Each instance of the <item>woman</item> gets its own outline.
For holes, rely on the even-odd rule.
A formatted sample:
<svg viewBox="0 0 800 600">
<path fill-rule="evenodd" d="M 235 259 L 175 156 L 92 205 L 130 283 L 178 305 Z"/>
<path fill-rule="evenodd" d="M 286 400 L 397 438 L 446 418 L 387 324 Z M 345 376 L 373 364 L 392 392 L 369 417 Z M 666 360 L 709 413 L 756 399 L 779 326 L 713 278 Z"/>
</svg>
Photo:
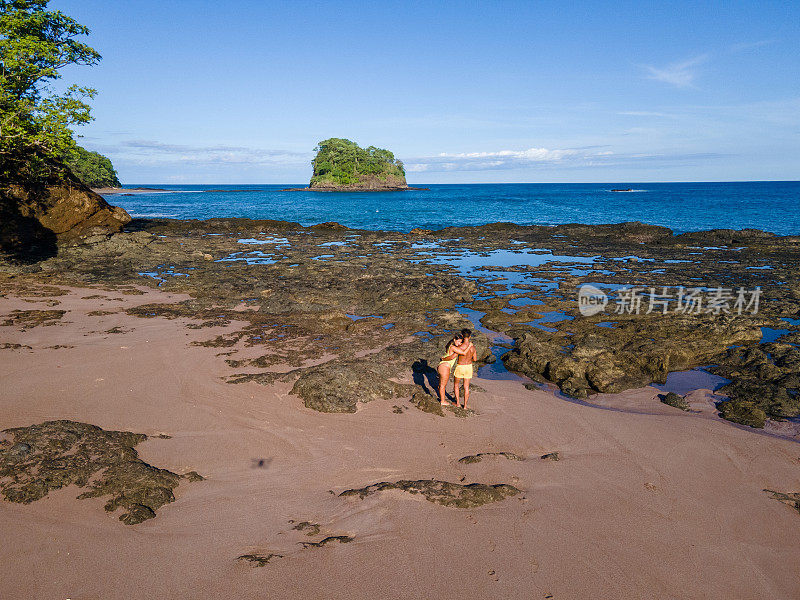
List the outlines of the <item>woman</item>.
<svg viewBox="0 0 800 600">
<path fill-rule="evenodd" d="M 464 355 L 467 351 L 467 347 L 461 347 L 464 340 L 462 333 L 458 333 L 447 343 L 445 355 L 441 357 L 441 360 L 437 367 L 437 371 L 439 376 L 439 390 L 440 404 L 443 406 L 454 406 L 454 404 L 446 399 L 446 386 L 450 377 L 450 373 L 455 365 L 459 355 Z"/>
</svg>

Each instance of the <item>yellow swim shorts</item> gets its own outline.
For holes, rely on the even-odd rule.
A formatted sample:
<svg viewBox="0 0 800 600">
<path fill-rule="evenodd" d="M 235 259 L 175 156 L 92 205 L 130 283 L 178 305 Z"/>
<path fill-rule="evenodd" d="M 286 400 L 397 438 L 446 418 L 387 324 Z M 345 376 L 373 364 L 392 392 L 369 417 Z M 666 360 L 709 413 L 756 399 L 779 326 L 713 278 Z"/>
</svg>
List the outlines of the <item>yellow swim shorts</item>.
<svg viewBox="0 0 800 600">
<path fill-rule="evenodd" d="M 457 364 L 453 374 L 454 378 L 469 379 L 473 377 L 473 366 L 470 362 L 470 364 Z"/>
</svg>

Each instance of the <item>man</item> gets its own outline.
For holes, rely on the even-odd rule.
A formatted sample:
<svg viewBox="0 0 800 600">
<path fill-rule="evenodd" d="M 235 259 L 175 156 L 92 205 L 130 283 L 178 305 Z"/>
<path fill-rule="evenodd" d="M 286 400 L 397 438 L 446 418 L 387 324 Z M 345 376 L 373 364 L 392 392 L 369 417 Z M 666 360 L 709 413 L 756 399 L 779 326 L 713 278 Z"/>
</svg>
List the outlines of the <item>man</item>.
<svg viewBox="0 0 800 600">
<path fill-rule="evenodd" d="M 470 340 L 471 334 L 471 330 L 464 328 L 461 332 L 464 339 L 463 345 L 466 346 L 466 353 L 458 355 L 457 363 L 453 372 L 455 381 L 455 396 L 456 404 L 460 406 L 460 398 L 459 389 L 463 381 L 464 391 L 464 401 L 463 408 L 466 409 L 469 398 L 470 392 L 469 388 L 470 380 L 473 376 L 473 362 L 477 360 L 477 352 Z"/>
</svg>

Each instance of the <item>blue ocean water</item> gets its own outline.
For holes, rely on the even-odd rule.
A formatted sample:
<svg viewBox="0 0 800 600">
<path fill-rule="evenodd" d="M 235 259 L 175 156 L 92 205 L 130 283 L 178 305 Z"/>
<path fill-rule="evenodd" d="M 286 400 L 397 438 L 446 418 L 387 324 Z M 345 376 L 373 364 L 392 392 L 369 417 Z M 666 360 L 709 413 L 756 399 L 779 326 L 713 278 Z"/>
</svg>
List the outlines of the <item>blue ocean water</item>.
<svg viewBox="0 0 800 600">
<path fill-rule="evenodd" d="M 497 222 L 549 225 L 568 223 L 598 224 L 637 221 L 666 226 L 677 232 L 722 228 L 755 228 L 784 235 L 800 233 L 800 181 L 786 182 L 541 184 L 491 184 L 431 185 L 424 191 L 351 193 L 293 192 L 280 191 L 291 185 L 152 185 L 170 191 L 106 197 L 110 202 L 121 206 L 134 216 L 197 219 L 216 217 L 241 217 L 295 221 L 305 225 L 334 221 L 353 228 L 406 232 L 415 227 L 438 229 L 448 226 L 475 225 Z M 613 192 L 609 190 L 629 188 L 632 192 Z"/>
</svg>

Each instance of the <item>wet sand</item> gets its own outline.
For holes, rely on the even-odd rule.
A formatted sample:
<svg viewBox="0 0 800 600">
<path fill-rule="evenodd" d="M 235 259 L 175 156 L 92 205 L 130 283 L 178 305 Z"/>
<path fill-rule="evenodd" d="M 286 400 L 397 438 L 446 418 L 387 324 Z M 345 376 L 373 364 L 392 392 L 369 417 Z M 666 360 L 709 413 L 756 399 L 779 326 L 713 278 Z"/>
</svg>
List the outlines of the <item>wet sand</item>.
<svg viewBox="0 0 800 600">
<path fill-rule="evenodd" d="M 179 473 L 197 470 L 206 481 L 178 485 L 175 502 L 160 508 L 155 519 L 130 527 L 103 510 L 103 499 L 76 500 L 80 489 L 70 486 L 28 505 L 0 502 L 0 527 L 2 531 L 0 598 L 442 598 L 797 598 L 800 592 L 798 529 L 800 514 L 763 493 L 764 488 L 787 492 L 800 490 L 800 447 L 795 442 L 759 434 L 660 405 L 649 388 L 626 392 L 629 402 L 657 403 L 653 414 L 613 411 L 567 402 L 546 391 L 530 391 L 515 381 L 478 380 L 470 402 L 478 414 L 466 419 L 422 413 L 406 401 L 376 400 L 359 406 L 354 414 L 324 414 L 305 408 L 286 383 L 228 385 L 221 378 L 233 372 L 217 355 L 222 349 L 189 345 L 241 325 L 189 330 L 187 319 L 137 318 L 120 311 L 134 305 L 179 300 L 179 295 L 143 288 L 146 294 L 131 296 L 94 289 L 71 289 L 55 308 L 68 311 L 55 326 L 1 327 L 3 341 L 32 347 L 0 351 L 1 429 L 56 419 L 71 419 L 152 436 L 136 448 L 143 461 Z M 456 482 L 509 483 L 523 490 L 518 496 L 473 509 L 447 508 L 395 490 L 360 499 L 337 497 L 340 491 L 381 481 L 425 478 Z M 0 321 L 12 311 L 47 308 L 10 294 L 0 299 Z M 521 461 L 490 457 L 473 464 L 458 463 L 460 457 L 481 452 L 512 452 L 525 458 Z M 261 569 L 235 559 L 244 553 L 282 554 Z M 353 536 L 353 542 L 305 548 L 302 543 L 340 535 Z M 318 535 L 295 530 L 289 521 L 319 523 Z M 540 459 L 549 452 L 559 452 L 560 461 Z M 114 311 L 110 315 L 89 316 L 96 310 Z"/>
</svg>

